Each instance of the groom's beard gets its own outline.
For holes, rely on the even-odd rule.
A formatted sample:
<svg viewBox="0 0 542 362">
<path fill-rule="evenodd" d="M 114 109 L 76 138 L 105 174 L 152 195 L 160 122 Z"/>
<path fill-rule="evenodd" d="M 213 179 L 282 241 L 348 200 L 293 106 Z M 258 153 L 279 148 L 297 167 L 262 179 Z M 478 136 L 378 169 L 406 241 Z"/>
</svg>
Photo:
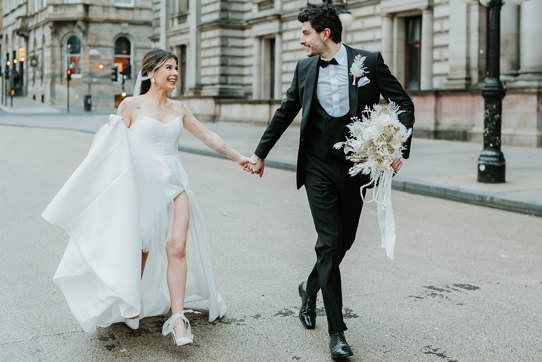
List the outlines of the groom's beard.
<svg viewBox="0 0 542 362">
<path fill-rule="evenodd" d="M 316 55 L 320 55 L 326 51 L 328 47 L 324 42 L 320 42 L 312 46 L 305 46 L 306 53 L 307 57 L 315 56 Z"/>
</svg>

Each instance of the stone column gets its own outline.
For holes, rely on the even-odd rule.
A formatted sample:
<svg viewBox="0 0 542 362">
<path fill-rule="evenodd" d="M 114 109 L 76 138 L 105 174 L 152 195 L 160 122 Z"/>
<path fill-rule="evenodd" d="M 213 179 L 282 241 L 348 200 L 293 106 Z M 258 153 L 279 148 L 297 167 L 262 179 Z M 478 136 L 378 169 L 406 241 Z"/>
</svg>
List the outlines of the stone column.
<svg viewBox="0 0 542 362">
<path fill-rule="evenodd" d="M 275 51 L 274 58 L 275 56 L 274 73 L 274 94 L 270 97 L 277 100 L 282 98 L 282 40 L 282 33 L 277 33 L 275 40 Z"/>
<path fill-rule="evenodd" d="M 405 53 L 405 22 L 404 18 L 394 17 L 393 20 L 393 54 L 391 63 L 393 64 L 393 71 L 396 77 L 403 86 L 405 86 L 405 69 L 404 65 Z"/>
<path fill-rule="evenodd" d="M 61 52 L 60 39 L 53 23 L 49 22 L 48 24 L 49 38 L 47 42 L 47 48 L 45 52 L 45 58 L 49 60 L 49 64 L 46 70 L 45 75 L 46 82 L 48 82 L 49 92 L 49 104 L 56 104 L 56 83 L 58 80 L 58 71 L 62 72 L 62 54 L 58 54 Z M 59 60 L 59 55 L 61 56 Z"/>
<path fill-rule="evenodd" d="M 252 74 L 252 98 L 257 100 L 262 98 L 261 91 L 261 54 L 262 44 L 261 46 L 262 41 L 260 37 L 253 37 L 253 49 L 252 53 L 254 57 L 253 61 Z"/>
<path fill-rule="evenodd" d="M 382 36 L 381 43 L 382 55 L 386 64 L 387 64 L 392 72 L 393 74 L 395 71 L 393 55 L 393 17 L 388 14 L 382 16 Z"/>
<path fill-rule="evenodd" d="M 501 75 L 505 76 L 508 75 L 515 75 L 519 68 L 519 7 L 505 2 L 505 3 L 501 10 L 501 50 L 500 55 L 501 71 Z"/>
<path fill-rule="evenodd" d="M 200 33 L 198 30 L 197 25 L 200 18 L 200 6 L 198 0 L 190 0 L 189 7 L 190 11 L 187 19 L 189 28 L 189 44 L 187 47 L 187 73 L 189 74 L 187 78 L 188 82 L 188 93 L 192 95 L 197 95 L 200 93 L 201 85 L 201 76 L 200 53 Z"/>
<path fill-rule="evenodd" d="M 450 15 L 449 22 L 450 26 L 449 33 L 449 73 L 448 78 L 444 86 L 446 88 L 458 88 L 462 89 L 469 88 L 471 83 L 471 79 L 468 73 L 468 17 L 468 5 L 463 1 L 451 1 L 449 6 L 450 10 Z"/>
<path fill-rule="evenodd" d="M 160 33 L 159 48 L 164 49 L 166 49 L 166 38 L 167 20 L 168 22 L 167 15 L 167 1 L 165 0 L 161 0 L 160 3 Z"/>
<path fill-rule="evenodd" d="M 483 83 L 486 77 L 486 53 L 488 49 L 487 39 L 488 33 L 486 30 L 489 26 L 487 22 L 488 18 L 487 13 L 487 8 L 480 3 L 479 0 L 465 0 L 467 3 L 467 19 L 466 38 L 468 42 L 467 49 L 467 76 L 470 81 L 469 85 L 473 85 Z"/>
<path fill-rule="evenodd" d="M 425 9 L 422 14 L 421 55 L 421 77 L 421 90 L 425 90 L 432 89 L 432 79 L 433 71 L 432 73 L 433 61 L 433 9 Z"/>
<path fill-rule="evenodd" d="M 541 47 L 542 22 L 539 15 L 542 14 L 542 1 L 538 0 L 528 0 L 523 2 L 521 6 L 520 45 L 520 73 L 523 78 L 542 80 L 542 45 Z"/>
</svg>

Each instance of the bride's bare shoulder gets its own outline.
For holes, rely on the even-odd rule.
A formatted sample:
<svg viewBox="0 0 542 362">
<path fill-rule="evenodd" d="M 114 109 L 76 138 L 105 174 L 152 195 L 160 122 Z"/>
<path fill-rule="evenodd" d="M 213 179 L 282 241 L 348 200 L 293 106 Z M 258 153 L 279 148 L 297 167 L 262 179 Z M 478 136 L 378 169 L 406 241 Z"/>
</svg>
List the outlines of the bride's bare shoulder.
<svg viewBox="0 0 542 362">
<path fill-rule="evenodd" d="M 170 100 L 171 104 L 171 107 L 177 112 L 183 115 L 184 115 L 190 112 L 190 110 L 183 102 L 176 100 Z"/>
<path fill-rule="evenodd" d="M 122 117 L 127 127 L 131 126 L 134 116 L 137 112 L 137 111 L 141 109 L 140 105 L 141 101 L 141 96 L 137 96 L 135 97 L 126 97 L 120 104 L 117 110 L 117 115 Z"/>
<path fill-rule="evenodd" d="M 136 97 L 125 97 L 119 105 L 117 110 L 117 114 L 123 116 L 127 114 L 132 108 L 134 104 L 134 98 Z"/>
</svg>

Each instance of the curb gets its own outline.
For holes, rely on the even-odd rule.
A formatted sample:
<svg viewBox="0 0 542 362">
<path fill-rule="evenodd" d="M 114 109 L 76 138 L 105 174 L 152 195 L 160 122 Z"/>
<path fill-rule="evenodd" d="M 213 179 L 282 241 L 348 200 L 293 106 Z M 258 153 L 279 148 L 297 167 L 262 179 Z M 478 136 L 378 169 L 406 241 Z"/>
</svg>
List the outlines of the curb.
<svg viewBox="0 0 542 362">
<path fill-rule="evenodd" d="M 483 206 L 535 216 L 542 217 L 542 205 L 516 201 L 504 198 L 497 194 L 483 191 L 477 191 L 451 186 L 444 186 L 439 184 L 399 177 L 395 177 L 392 183 L 392 188 L 399 191 L 456 201 L 474 205 Z M 227 158 L 209 149 L 188 146 L 180 146 L 180 151 L 218 158 Z M 289 161 L 279 160 L 271 158 L 266 160 L 266 166 L 268 167 L 292 171 L 296 171 L 296 164 Z"/>
<path fill-rule="evenodd" d="M 477 191 L 451 186 L 444 186 L 429 182 L 396 177 L 393 181 L 392 187 L 396 190 L 417 194 L 445 199 L 476 205 L 494 208 L 535 216 L 542 217 L 542 205 L 532 203 L 522 202 L 504 198 L 497 194 L 483 191 Z"/>
</svg>

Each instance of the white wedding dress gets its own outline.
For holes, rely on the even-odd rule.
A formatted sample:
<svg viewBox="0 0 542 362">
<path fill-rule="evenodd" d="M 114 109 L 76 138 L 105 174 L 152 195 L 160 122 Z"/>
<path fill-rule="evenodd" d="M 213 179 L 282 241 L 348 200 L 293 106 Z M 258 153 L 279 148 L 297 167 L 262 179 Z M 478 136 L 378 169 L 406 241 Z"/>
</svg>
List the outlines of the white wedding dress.
<svg viewBox="0 0 542 362">
<path fill-rule="evenodd" d="M 134 316 L 143 317 L 166 314 L 171 306 L 166 280 L 167 261 L 166 244 L 170 237 L 173 218 L 173 200 L 183 191 L 188 196 L 190 208 L 189 227 L 186 244 L 187 276 L 185 303 L 202 300 L 209 301 L 209 322 L 224 315 L 227 307 L 217 290 L 212 264 L 211 253 L 201 212 L 178 154 L 178 143 L 183 128 L 181 116 L 164 124 L 148 116 L 139 116 L 128 129 L 119 116 L 109 115 L 109 121 L 96 133 L 88 155 L 47 207 L 42 216 L 51 223 L 62 227 L 71 237 L 53 280 L 61 289 L 75 318 L 87 333 Z M 141 279 L 141 250 L 150 251 L 143 276 Z"/>
</svg>

